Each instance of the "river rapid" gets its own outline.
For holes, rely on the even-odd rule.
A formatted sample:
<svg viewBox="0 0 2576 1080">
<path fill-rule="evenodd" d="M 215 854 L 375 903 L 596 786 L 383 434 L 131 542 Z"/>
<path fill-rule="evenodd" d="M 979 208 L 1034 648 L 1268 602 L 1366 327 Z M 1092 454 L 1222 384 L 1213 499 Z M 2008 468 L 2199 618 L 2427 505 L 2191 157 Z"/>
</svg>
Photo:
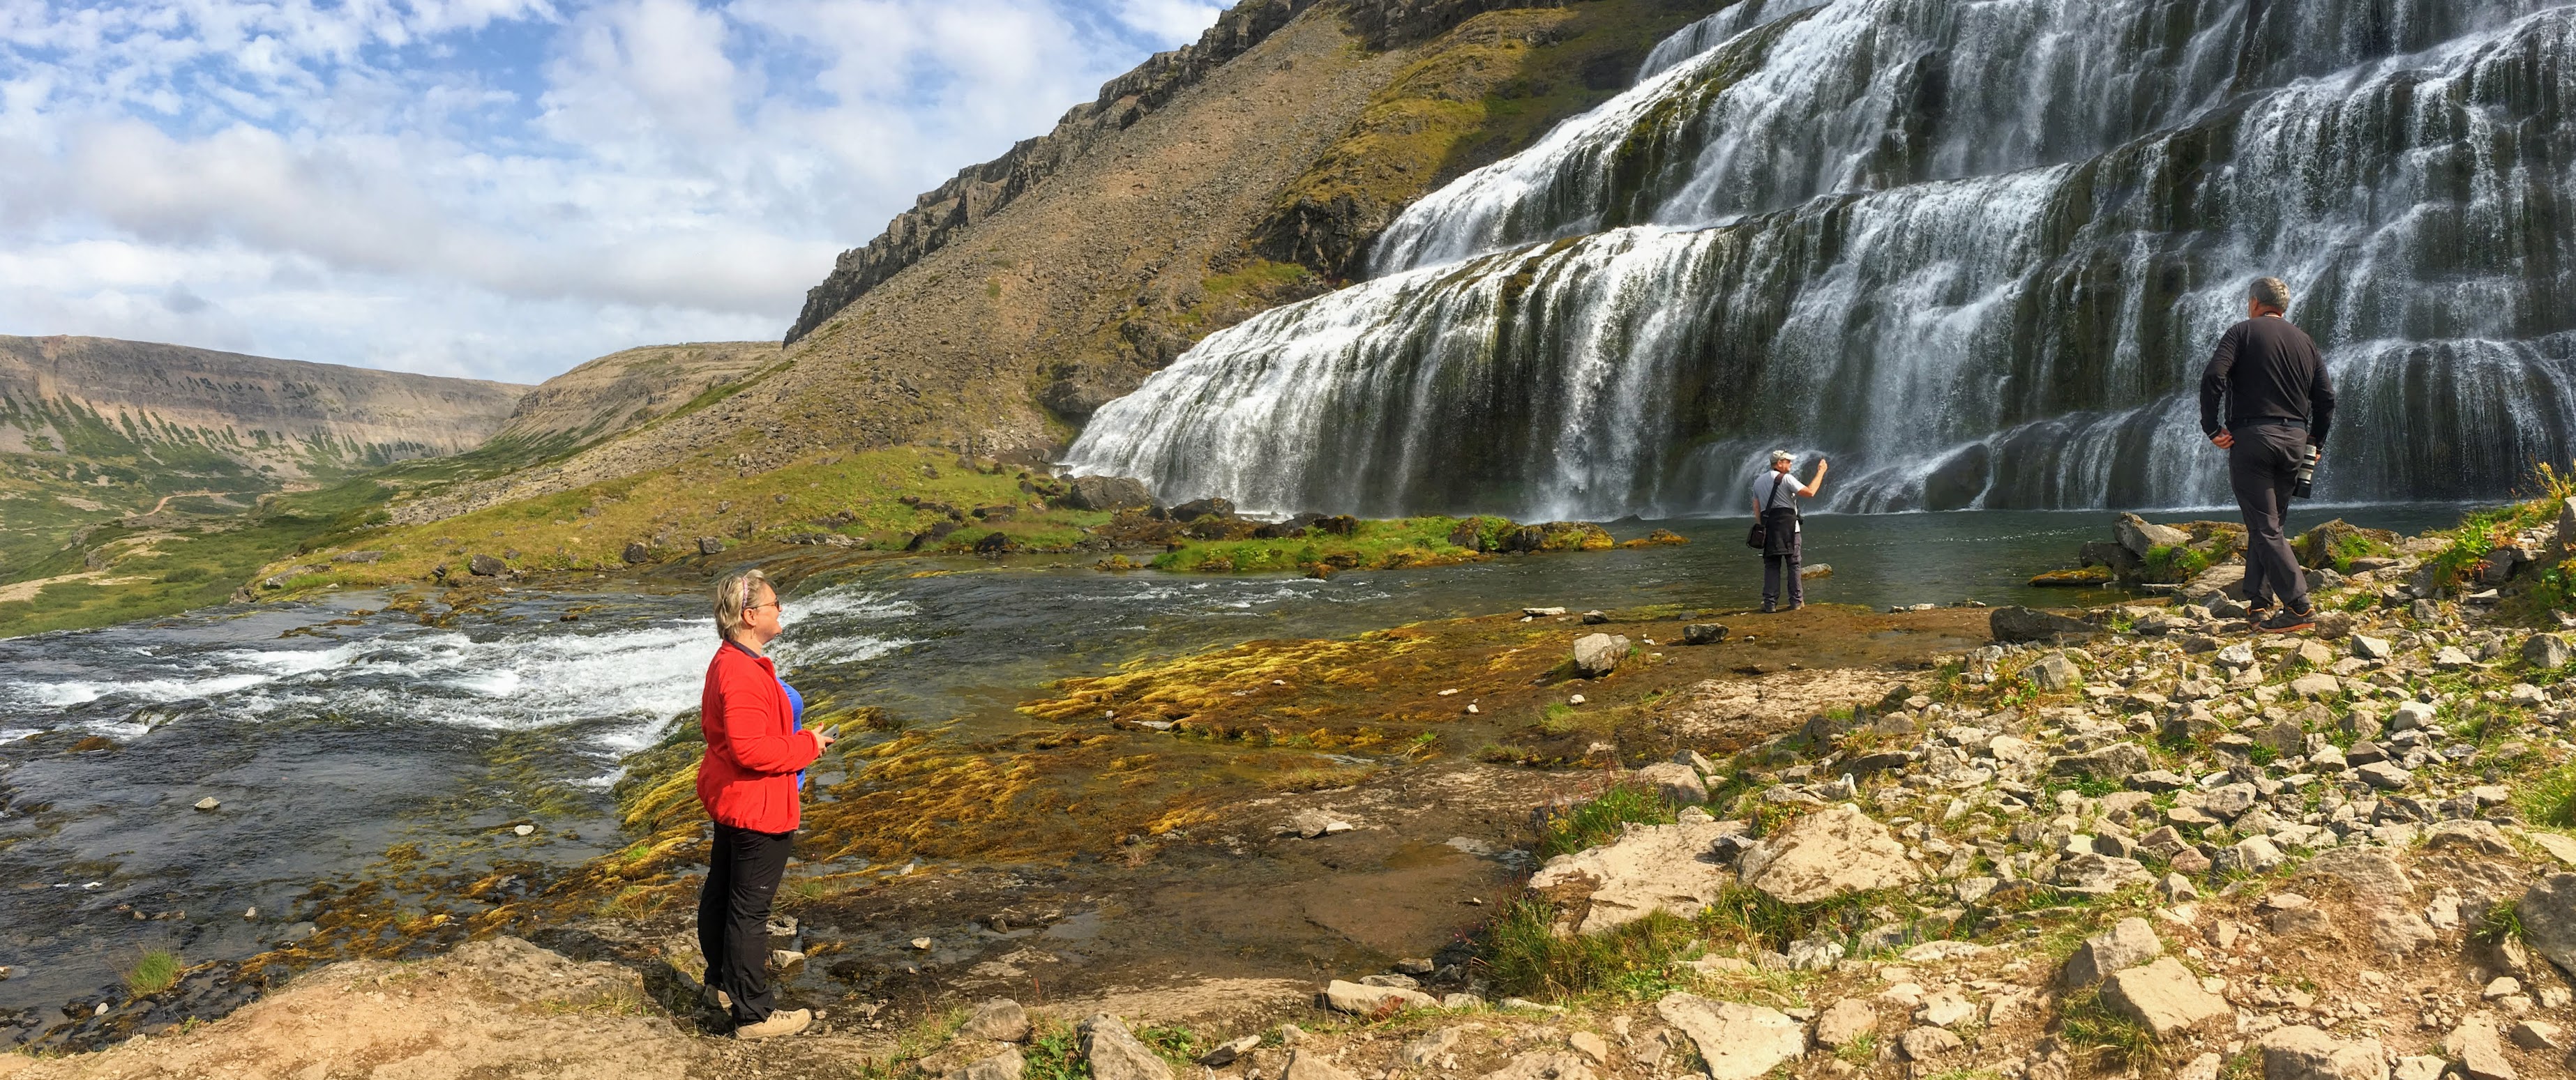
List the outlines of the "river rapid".
<svg viewBox="0 0 2576 1080">
<path fill-rule="evenodd" d="M 16 972 L 0 986 L 0 1041 L 24 1040 L 114 993 L 118 977 L 148 949 L 173 950 L 191 963 L 245 958 L 303 934 L 318 905 L 360 879 L 384 881 L 389 850 L 437 861 L 457 876 L 575 865 L 622 846 L 609 792 L 623 755 L 655 743 L 696 700 L 714 635 L 700 595 L 603 579 L 587 591 L 516 591 L 441 627 L 360 594 L 307 603 L 218 608 L 151 622 L 0 640 L 0 962 Z M 1622 538 L 1670 526 L 1692 544 L 1601 553 L 1512 557 L 1465 565 L 1308 578 L 1110 574 L 1055 558 L 884 561 L 802 582 L 787 604 L 788 631 L 775 653 L 798 688 L 921 722 L 957 720 L 957 737 L 988 737 L 1030 726 L 1013 708 L 1056 680 L 1254 639 L 1323 637 L 1538 604 L 1609 608 L 1664 604 L 1724 610 L 1758 603 L 1759 562 L 1740 545 L 1744 520 L 1619 523 Z M 2079 543 L 2108 534 L 2102 513 L 1993 512 L 1810 517 L 1806 558 L 1836 570 L 1808 587 L 1810 601 L 1854 604 L 2065 603 L 2074 597 L 2024 585 L 2031 573 L 2066 566 Z M 2411 532 L 2455 523 L 2459 506 L 2304 508 L 2298 527 L 2332 516 Z"/>
</svg>

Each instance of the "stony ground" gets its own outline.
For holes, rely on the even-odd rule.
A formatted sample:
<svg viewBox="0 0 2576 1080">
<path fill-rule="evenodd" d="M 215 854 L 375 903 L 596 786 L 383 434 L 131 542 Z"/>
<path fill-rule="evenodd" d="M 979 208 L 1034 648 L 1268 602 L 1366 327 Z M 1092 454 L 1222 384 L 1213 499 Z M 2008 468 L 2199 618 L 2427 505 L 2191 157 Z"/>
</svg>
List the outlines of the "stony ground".
<svg viewBox="0 0 2576 1080">
<path fill-rule="evenodd" d="M 1329 1080 L 1466 1074 L 1503 1080 L 1705 1076 L 2048 1078 L 2100 1075 L 2434 1080 L 2566 1076 L 2576 1015 L 2576 772 L 2568 642 L 2527 624 L 2559 622 L 2561 530 L 2528 513 L 2315 574 L 2331 624 L 2312 634 L 2261 635 L 2212 570 L 2163 602 L 2062 617 L 2007 608 L 1990 616 L 1998 640 L 1923 673 L 1782 672 L 1801 681 L 1749 693 L 1743 680 L 1698 686 L 1656 716 L 1700 749 L 1635 769 L 1585 802 L 1541 805 L 1535 871 L 1468 938 L 1376 970 L 1319 966 L 1310 982 L 1166 973 L 1157 981 L 1020 1004 L 972 999 L 1017 989 L 1009 979 L 912 1010 L 880 1000 L 825 1003 L 811 1033 L 765 1045 L 725 1041 L 683 977 L 573 960 L 501 938 L 423 964 L 326 967 L 227 1019 L 60 1061 L 0 1058 L 22 1076 L 938 1075 L 960 1080 L 1023 1078 Z M 1271 843 L 1326 843 L 1349 827 L 1329 791 L 1282 802 Z M 1875 702 L 1840 708 L 1851 680 L 1874 680 Z M 1769 731 L 1716 760 L 1719 732 Z"/>
</svg>

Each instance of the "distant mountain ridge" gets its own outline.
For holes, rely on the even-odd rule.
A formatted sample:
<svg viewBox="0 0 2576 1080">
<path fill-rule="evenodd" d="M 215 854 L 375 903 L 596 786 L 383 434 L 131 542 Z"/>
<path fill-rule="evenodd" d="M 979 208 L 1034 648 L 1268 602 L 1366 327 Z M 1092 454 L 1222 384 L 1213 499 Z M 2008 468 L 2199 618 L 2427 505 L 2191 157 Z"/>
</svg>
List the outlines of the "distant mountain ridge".
<svg viewBox="0 0 2576 1080">
<path fill-rule="evenodd" d="M 220 455 L 246 468 L 289 478 L 458 453 L 475 448 L 505 427 L 528 386 L 277 359 L 158 343 L 76 336 L 0 337 L 0 453 L 81 455 L 104 449 L 84 445 L 103 435 L 141 448 L 184 447 Z"/>
</svg>

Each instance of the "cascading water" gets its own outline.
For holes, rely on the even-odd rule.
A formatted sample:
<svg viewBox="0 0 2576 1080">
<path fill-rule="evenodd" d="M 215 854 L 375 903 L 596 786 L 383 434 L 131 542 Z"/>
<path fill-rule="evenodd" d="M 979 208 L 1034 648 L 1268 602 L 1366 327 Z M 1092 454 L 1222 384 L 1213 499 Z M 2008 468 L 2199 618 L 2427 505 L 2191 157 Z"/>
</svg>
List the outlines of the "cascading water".
<svg viewBox="0 0 2576 1080">
<path fill-rule="evenodd" d="M 2225 502 L 2221 459 L 2197 431 L 2196 375 L 2254 276 L 2281 275 L 2296 292 L 2293 317 L 2327 349 L 2343 402 L 2319 497 L 2363 501 L 2503 494 L 2533 461 L 2564 460 L 2576 442 L 2576 300 L 2562 199 L 2576 197 L 2576 131 L 2557 121 L 2576 92 L 2576 0 L 1739 0 L 1658 48 L 1631 91 L 1418 202 L 1378 242 L 1374 279 L 1219 331 L 1095 417 L 1067 459 L 1076 471 L 1140 476 L 1170 499 L 1222 494 L 1253 510 L 1609 517 L 1742 511 L 1742 480 L 1775 443 L 1830 454 L 1839 465 L 1826 501 L 1846 510 L 2208 505 Z"/>
</svg>

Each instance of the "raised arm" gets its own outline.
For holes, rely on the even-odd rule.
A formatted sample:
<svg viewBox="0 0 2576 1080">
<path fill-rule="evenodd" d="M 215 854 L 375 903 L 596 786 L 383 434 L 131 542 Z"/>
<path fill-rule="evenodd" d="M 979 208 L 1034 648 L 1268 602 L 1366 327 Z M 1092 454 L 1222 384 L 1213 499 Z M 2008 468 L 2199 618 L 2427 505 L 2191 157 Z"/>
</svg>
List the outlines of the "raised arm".
<svg viewBox="0 0 2576 1080">
<path fill-rule="evenodd" d="M 1816 496 L 1826 475 L 1829 468 L 1829 461 L 1820 458 L 1813 479 L 1804 485 L 1803 489 L 1799 493 L 1800 497 L 1812 498 Z"/>
</svg>

